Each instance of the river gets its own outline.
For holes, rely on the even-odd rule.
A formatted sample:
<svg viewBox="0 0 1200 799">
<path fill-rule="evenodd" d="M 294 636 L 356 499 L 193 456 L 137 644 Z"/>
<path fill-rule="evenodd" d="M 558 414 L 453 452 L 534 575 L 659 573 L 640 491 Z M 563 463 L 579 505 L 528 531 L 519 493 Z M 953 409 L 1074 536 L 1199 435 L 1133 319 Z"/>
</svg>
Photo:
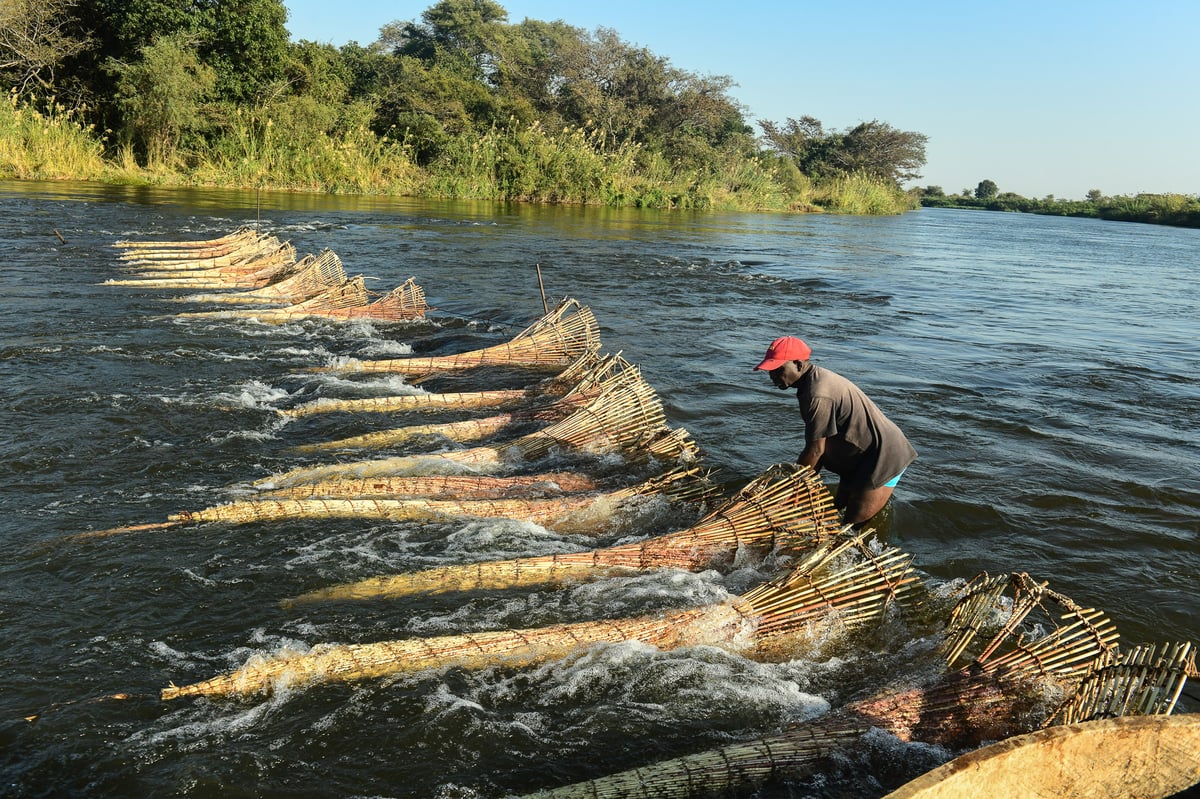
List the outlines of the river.
<svg viewBox="0 0 1200 799">
<path fill-rule="evenodd" d="M 804 433 L 794 399 L 751 370 L 773 337 L 797 334 L 812 344 L 814 360 L 857 381 L 906 433 L 919 451 L 880 527 L 880 537 L 912 554 L 926 580 L 942 584 L 987 572 L 1026 571 L 1082 604 L 1106 610 L 1128 643 L 1200 640 L 1195 591 L 1200 573 L 1200 290 L 1200 231 L 1124 223 L 931 208 L 889 218 L 664 212 L 39 183 L 0 183 L 0 390 L 0 540 L 0 794 L 7 796 L 418 797 L 489 799 L 593 777 L 757 734 L 852 699 L 877 659 L 870 651 L 821 651 L 782 664 L 762 664 L 706 648 L 661 652 L 634 646 L 602 647 L 529 669 L 448 670 L 236 701 L 157 701 L 158 688 L 205 678 L 282 648 L 525 626 L 630 615 L 692 604 L 746 588 L 748 573 L 657 573 L 567 588 L 283 610 L 278 600 L 319 586 L 439 564 L 578 548 L 579 540 L 520 520 L 424 525 L 358 521 L 208 525 L 79 542 L 65 539 L 76 532 L 144 522 L 234 499 L 248 482 L 304 462 L 292 446 L 348 435 L 367 423 L 339 417 L 283 422 L 275 409 L 356 388 L 306 371 L 344 356 L 383 358 L 430 344 L 448 353 L 503 342 L 543 312 L 536 266 L 550 300 L 572 296 L 595 311 L 606 352 L 621 352 L 661 395 L 671 424 L 688 429 L 713 472 L 732 486 L 798 454 Z M 121 274 L 116 240 L 210 238 L 254 224 L 308 253 L 330 248 L 381 291 L 414 276 L 436 310 L 425 323 L 386 325 L 179 319 L 178 293 L 103 285 Z M 898 746 L 778 796 L 879 795 L 951 754 Z M 610 538 L 641 535 L 675 521 L 651 514 L 630 517 Z M 385 394 L 399 378 L 380 378 L 366 385 Z M 1197 709 L 1194 684 L 1183 707 Z"/>
</svg>

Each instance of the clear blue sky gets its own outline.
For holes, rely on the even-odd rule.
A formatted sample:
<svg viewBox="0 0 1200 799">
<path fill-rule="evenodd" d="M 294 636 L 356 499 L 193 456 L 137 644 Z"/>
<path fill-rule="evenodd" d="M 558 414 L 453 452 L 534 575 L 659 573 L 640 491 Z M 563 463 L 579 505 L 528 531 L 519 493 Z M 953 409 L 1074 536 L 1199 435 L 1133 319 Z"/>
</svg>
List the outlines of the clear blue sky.
<svg viewBox="0 0 1200 799">
<path fill-rule="evenodd" d="M 1197 66 L 1200 3 L 1195 0 L 913 0 L 824 0 L 746 0 L 740 4 L 707 0 L 615 0 L 572 2 L 544 0 L 499 0 L 514 24 L 524 19 L 557 20 L 588 30 L 603 27 L 693 73 L 730 76 L 737 85 L 729 93 L 747 108 L 748 118 L 777 121 L 811 114 L 833 130 L 873 119 L 930 136 L 921 185 L 939 185 L 952 194 L 986 179 L 1024 196 L 1080 199 L 1093 187 L 1111 195 L 1150 192 L 1200 193 L 1200 76 Z M 374 0 L 340 3 L 327 0 L 285 0 L 291 37 L 341 45 L 351 41 L 370 45 L 387 22 L 415 20 L 436 1 Z"/>
</svg>

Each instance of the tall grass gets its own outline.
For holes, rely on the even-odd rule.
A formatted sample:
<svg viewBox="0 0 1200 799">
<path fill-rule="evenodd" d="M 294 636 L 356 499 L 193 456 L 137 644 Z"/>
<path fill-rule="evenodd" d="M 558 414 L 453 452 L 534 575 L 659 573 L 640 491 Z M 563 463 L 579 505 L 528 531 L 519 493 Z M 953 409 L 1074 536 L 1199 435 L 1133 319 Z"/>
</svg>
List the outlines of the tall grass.
<svg viewBox="0 0 1200 799">
<path fill-rule="evenodd" d="M 893 184 L 875 179 L 861 172 L 836 178 L 821 185 L 814 194 L 814 202 L 825 210 L 836 213 L 860 215 L 892 215 L 916 208 L 919 204 L 914 198 Z"/>
<path fill-rule="evenodd" d="M 404 139 L 377 135 L 368 128 L 373 109 L 367 104 L 328 108 L 306 98 L 294 98 L 267 108 L 210 108 L 210 129 L 182 142 L 177 150 L 151 164 L 139 165 L 129 145 L 111 147 L 106 138 L 51 102 L 20 104 L 15 97 L 0 109 L 0 179 L 64 179 L 361 194 L 381 194 L 679 209 L 823 211 L 839 213 L 894 214 L 913 206 L 900 190 L 856 175 L 815 188 L 788 160 L 734 149 L 705 151 L 688 164 L 669 161 L 661 152 L 630 143 L 608 149 L 598 133 L 574 127 L 549 132 L 538 124 L 510 123 L 448 139 L 432 164 L 416 166 L 413 148 Z"/>
<path fill-rule="evenodd" d="M 72 111 L 59 108 L 52 97 L 40 106 L 31 102 L 21 103 L 14 91 L 7 102 L 0 103 L 0 178 L 13 179 L 48 180 L 62 179 L 97 180 L 107 178 L 112 171 L 103 158 L 104 142 L 91 125 L 83 125 Z"/>
</svg>

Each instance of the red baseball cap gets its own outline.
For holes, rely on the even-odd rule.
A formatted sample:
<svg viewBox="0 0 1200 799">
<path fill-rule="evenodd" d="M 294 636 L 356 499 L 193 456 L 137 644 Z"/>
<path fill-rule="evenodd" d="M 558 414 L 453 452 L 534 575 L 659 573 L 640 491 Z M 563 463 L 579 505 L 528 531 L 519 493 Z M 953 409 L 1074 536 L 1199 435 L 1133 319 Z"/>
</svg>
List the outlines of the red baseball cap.
<svg viewBox="0 0 1200 799">
<path fill-rule="evenodd" d="M 788 362 L 795 360 L 808 360 L 811 355 L 811 349 L 805 342 L 798 338 L 791 336 L 776 338 L 768 347 L 763 361 L 753 369 L 771 371 L 778 368 Z"/>
</svg>

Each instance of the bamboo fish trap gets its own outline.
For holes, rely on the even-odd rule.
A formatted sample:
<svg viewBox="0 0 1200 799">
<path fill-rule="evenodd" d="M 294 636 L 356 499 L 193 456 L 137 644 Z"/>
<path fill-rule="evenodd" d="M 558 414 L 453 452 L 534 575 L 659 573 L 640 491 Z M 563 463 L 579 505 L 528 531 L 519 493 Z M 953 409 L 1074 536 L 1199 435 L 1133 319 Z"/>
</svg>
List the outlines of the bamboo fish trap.
<svg viewBox="0 0 1200 799">
<path fill-rule="evenodd" d="M 644 444 L 664 427 L 665 417 L 660 400 L 650 385 L 639 378 L 611 386 L 586 405 L 559 422 L 513 440 L 488 446 L 430 454 L 402 456 L 296 469 L 257 481 L 259 488 L 272 488 L 335 479 L 398 475 L 419 469 L 428 470 L 439 467 L 468 467 L 476 469 L 498 469 L 506 462 L 538 460 L 558 449 L 580 450 L 594 453 L 623 451 Z"/>
<path fill-rule="evenodd" d="M 375 373 L 382 372 L 421 375 L 444 371 L 453 371 L 491 365 L 504 365 L 545 368 L 566 366 L 585 353 L 598 351 L 600 346 L 599 329 L 591 310 L 572 299 L 567 299 L 528 328 L 506 343 L 482 349 L 447 356 L 417 357 L 363 361 L 353 360 L 344 364 L 315 368 L 316 372 L 351 373 Z"/>
<path fill-rule="evenodd" d="M 792 464 L 774 465 L 694 525 L 684 530 L 641 541 L 579 552 L 440 567 L 412 573 L 377 577 L 350 584 L 329 587 L 286 600 L 291 605 L 309 601 L 393 598 L 418 594 L 538 586 L 601 578 L 612 574 L 667 568 L 694 570 L 729 565 L 737 557 L 764 557 L 777 550 L 794 553 L 815 548 L 837 531 L 838 515 L 827 487 L 810 468 Z"/>
<path fill-rule="evenodd" d="M 192 295 L 182 298 L 183 301 L 201 303 L 241 304 L 268 305 L 272 304 L 291 305 L 306 300 L 329 289 L 344 284 L 347 279 L 341 260 L 333 251 L 326 249 L 319 256 L 307 255 L 297 263 L 294 274 L 268 286 L 247 291 Z"/>
<path fill-rule="evenodd" d="M 708 644 L 739 652 L 758 653 L 780 649 L 783 638 L 792 637 L 822 620 L 851 627 L 878 617 L 914 578 L 909 576 L 909 557 L 892 549 L 876 554 L 862 546 L 862 537 L 856 537 L 824 548 L 784 579 L 768 583 L 724 603 L 658 615 L 534 628 L 360 644 L 315 646 L 307 653 L 254 658 L 238 670 L 190 685 L 165 687 L 160 696 L 166 700 L 189 696 L 241 695 L 325 682 L 372 679 L 398 673 L 450 667 L 477 668 L 500 663 L 519 666 L 564 656 L 595 644 L 637 641 L 665 649 Z M 865 562 L 844 565 L 846 553 L 857 548 L 867 554 Z"/>
<path fill-rule="evenodd" d="M 967 628 L 981 620 L 978 613 L 997 584 L 1015 589 L 1014 605 L 1041 607 L 1048 602 L 1066 611 L 1065 622 L 1033 640 L 1015 634 L 1015 626 L 1006 623 L 984 648 L 984 654 L 961 669 L 940 676 L 920 687 L 884 693 L 849 705 L 819 720 L 787 729 L 782 733 L 530 795 L 526 799 L 615 799 L 621 797 L 672 799 L 757 789 L 768 782 L 810 775 L 824 760 L 874 729 L 885 730 L 903 741 L 921 741 L 958 749 L 1026 731 L 1047 719 L 1048 697 L 1070 693 L 1098 662 L 1106 662 L 1115 650 L 1117 634 L 1111 621 L 1100 612 L 1083 608 L 1021 574 L 989 584 L 984 591 L 974 589 L 959 605 L 973 605 L 951 622 L 949 638 L 974 638 Z"/>
<path fill-rule="evenodd" d="M 431 411 L 492 408 L 510 406 L 551 397 L 570 398 L 566 404 L 577 406 L 601 393 L 605 387 L 628 379 L 640 379 L 640 371 L 618 354 L 601 357 L 592 351 L 584 354 L 559 375 L 526 388 L 436 394 L 424 392 L 396 395 L 340 399 L 322 398 L 288 409 L 279 410 L 281 414 L 294 417 L 333 412 L 364 413 L 390 413 L 408 411 Z M 377 442 L 387 443 L 387 431 L 375 433 Z M 412 437 L 401 432 L 397 434 L 397 441 Z M 336 449 L 336 442 L 326 447 Z"/>
</svg>

